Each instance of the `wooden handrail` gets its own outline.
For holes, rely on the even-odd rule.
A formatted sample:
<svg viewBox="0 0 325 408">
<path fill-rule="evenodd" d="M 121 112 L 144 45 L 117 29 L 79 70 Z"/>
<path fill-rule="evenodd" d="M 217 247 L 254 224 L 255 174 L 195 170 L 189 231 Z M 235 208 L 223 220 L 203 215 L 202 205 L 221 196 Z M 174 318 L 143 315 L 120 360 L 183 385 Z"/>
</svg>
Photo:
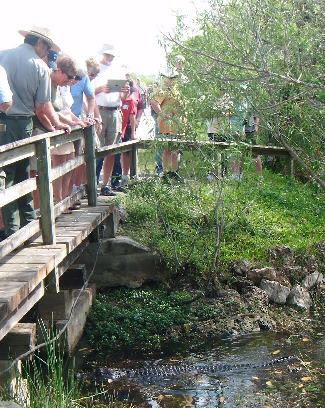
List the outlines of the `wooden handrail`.
<svg viewBox="0 0 325 408">
<path fill-rule="evenodd" d="M 0 147 L 0 168 L 26 158 L 37 156 L 37 163 L 38 177 L 29 179 L 0 192 L 0 207 L 5 205 L 28 193 L 32 192 L 38 187 L 40 195 L 40 202 L 41 224 L 38 219 L 31 223 L 0 243 L 0 257 L 9 253 L 37 233 L 42 232 L 44 244 L 55 244 L 55 217 L 65 210 L 70 203 L 81 197 L 82 192 L 69 196 L 60 203 L 54 206 L 53 200 L 52 181 L 86 163 L 88 204 L 95 207 L 97 203 L 96 159 L 118 153 L 131 152 L 131 167 L 130 172 L 131 176 L 135 176 L 137 171 L 137 150 L 150 148 L 157 145 L 162 147 L 167 145 L 183 149 L 198 149 L 208 147 L 214 147 L 218 149 L 230 149 L 238 146 L 250 150 L 256 154 L 278 156 L 291 156 L 285 148 L 277 146 L 250 145 L 245 143 L 203 141 L 180 139 L 133 140 L 119 144 L 111 145 L 95 149 L 95 130 L 93 125 L 85 128 L 77 127 L 68 135 L 62 131 L 50 132 L 17 141 Z M 50 152 L 53 148 L 79 140 L 84 140 L 85 154 L 80 155 L 58 167 L 52 169 Z"/>
<path fill-rule="evenodd" d="M 63 164 L 52 169 L 51 174 L 51 179 L 52 181 L 60 177 L 76 168 L 85 163 L 85 159 L 84 155 L 80 155 L 75 158 L 68 161 Z"/>
<path fill-rule="evenodd" d="M 36 179 L 37 178 L 32 178 L 25 180 L 2 191 L 0 191 L 0 208 L 13 201 L 33 191 L 37 188 Z"/>
</svg>

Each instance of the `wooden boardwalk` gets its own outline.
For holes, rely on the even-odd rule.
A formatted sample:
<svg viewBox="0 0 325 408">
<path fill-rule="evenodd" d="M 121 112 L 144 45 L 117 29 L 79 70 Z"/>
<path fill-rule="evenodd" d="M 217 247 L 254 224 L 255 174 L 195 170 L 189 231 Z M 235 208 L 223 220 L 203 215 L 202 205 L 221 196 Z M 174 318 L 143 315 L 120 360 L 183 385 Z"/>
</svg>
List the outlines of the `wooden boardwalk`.
<svg viewBox="0 0 325 408">
<path fill-rule="evenodd" d="M 206 148 L 225 149 L 233 147 L 234 143 L 164 139 L 164 141 L 150 140 L 135 140 L 96 149 L 96 138 L 94 125 L 84 129 L 76 128 L 68 135 L 61 131 L 51 132 L 15 142 L 0 147 L 0 169 L 24 159 L 37 158 L 37 176 L 0 191 L 0 208 L 37 189 L 40 197 L 39 218 L 26 225 L 0 243 L 0 341 L 10 332 L 10 338 L 15 336 L 16 340 L 10 340 L 10 356 L 4 352 L 0 359 L 5 367 L 16 346 L 19 357 L 22 343 L 29 350 L 35 342 L 35 331 L 26 326 L 22 319 L 37 303 L 38 313 L 43 306 L 45 316 L 51 318 L 55 311 L 57 323 L 64 322 L 73 323 L 67 331 L 71 338 L 70 344 L 74 345 L 78 339 L 79 326 L 91 304 L 91 296 L 85 298 L 79 310 L 80 321 L 65 312 L 71 309 L 73 298 L 73 289 L 83 288 L 84 279 L 77 276 L 75 282 L 69 273 L 78 269 L 77 265 L 73 265 L 88 244 L 98 240 L 99 227 L 111 214 L 114 225 L 113 204 L 108 198 L 102 200 L 97 197 L 96 160 L 115 153 L 129 152 L 131 160 L 130 177 L 137 175 L 138 149 L 156 148 L 157 143 L 161 149 L 166 145 L 176 148 L 194 150 Z M 81 189 L 54 205 L 52 182 L 82 165 L 86 166 L 87 186 L 87 200 L 82 200 L 82 207 L 71 214 L 62 213 L 83 196 L 85 189 Z M 70 142 L 77 143 L 85 148 L 76 154 L 76 157 L 58 167 L 52 168 L 51 161 L 51 149 Z M 294 169 L 293 159 L 285 148 L 276 146 L 246 146 L 254 153 L 281 156 L 287 156 L 291 161 L 292 173 Z M 25 331 L 31 335 L 24 336 Z M 4 339 L 0 348 L 4 349 L 3 345 Z"/>
<path fill-rule="evenodd" d="M 51 282 L 55 282 L 74 261 L 79 252 L 73 257 L 68 257 L 80 246 L 84 248 L 83 244 L 94 230 L 112 213 L 113 205 L 107 200 L 100 201 L 96 207 L 89 207 L 86 200 L 82 200 L 82 205 L 79 210 L 75 210 L 70 214 L 61 214 L 55 221 L 56 245 L 44 245 L 41 236 L 35 239 L 27 245 L 0 259 L 0 341 L 19 321 L 40 299 L 44 294 L 45 289 Z"/>
</svg>

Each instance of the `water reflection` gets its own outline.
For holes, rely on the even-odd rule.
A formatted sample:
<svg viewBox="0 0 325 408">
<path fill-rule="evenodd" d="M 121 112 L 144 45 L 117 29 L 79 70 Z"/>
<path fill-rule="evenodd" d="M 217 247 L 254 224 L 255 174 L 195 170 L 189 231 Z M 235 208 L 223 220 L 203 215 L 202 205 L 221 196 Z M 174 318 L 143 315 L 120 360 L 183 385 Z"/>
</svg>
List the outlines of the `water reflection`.
<svg viewBox="0 0 325 408">
<path fill-rule="evenodd" d="M 158 408 L 207 407 L 241 408 L 269 406 L 273 408 L 301 406 L 321 407 L 321 401 L 311 405 L 296 405 L 289 401 L 295 401 L 295 392 L 301 393 L 301 379 L 304 374 L 298 371 L 288 369 L 288 364 L 266 368 L 241 369 L 231 372 L 226 371 L 215 374 L 183 373 L 176 376 L 163 378 L 137 378 L 135 382 L 125 380 L 113 383 L 108 386 L 117 391 L 117 397 L 128 394 L 128 402 L 132 401 L 134 407 Z M 160 360 L 158 364 L 167 364 L 179 360 L 199 363 L 216 362 L 223 364 L 240 364 L 251 363 L 255 365 L 261 365 L 277 357 L 294 354 L 313 365 L 317 365 L 321 359 L 325 359 L 325 344 L 324 335 L 315 341 L 304 341 L 301 336 L 286 336 L 275 334 L 259 334 L 251 336 L 229 339 L 208 344 L 205 350 L 195 353 L 183 353 L 183 356 L 178 355 L 168 359 Z M 137 366 L 152 366 L 158 363 L 153 361 L 132 362 Z M 125 368 L 122 362 L 119 368 Z M 323 398 L 320 393 L 319 399 Z"/>
</svg>

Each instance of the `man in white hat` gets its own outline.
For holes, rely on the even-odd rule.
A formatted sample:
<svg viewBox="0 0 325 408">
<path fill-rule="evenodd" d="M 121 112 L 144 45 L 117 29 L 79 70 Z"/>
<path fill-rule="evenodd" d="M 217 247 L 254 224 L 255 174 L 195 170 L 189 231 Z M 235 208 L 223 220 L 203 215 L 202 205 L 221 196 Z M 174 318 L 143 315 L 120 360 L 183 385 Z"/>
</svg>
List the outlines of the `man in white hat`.
<svg viewBox="0 0 325 408">
<path fill-rule="evenodd" d="M 109 78 L 110 79 L 117 79 L 124 76 L 115 74 L 115 78 L 113 76 L 111 65 L 116 55 L 113 45 L 108 44 L 104 44 L 100 52 L 102 56 L 100 67 L 100 71 L 97 77 L 92 81 L 95 91 L 96 101 L 99 108 L 103 124 L 101 133 L 99 136 L 101 146 L 111 145 L 118 142 L 121 134 L 122 116 L 120 111 L 122 92 L 111 92 L 107 84 Z M 104 160 L 99 159 L 97 163 L 97 167 L 96 171 L 98 180 L 102 168 L 103 166 L 103 185 L 101 189 L 101 195 L 112 196 L 116 195 L 111 188 L 111 179 L 114 162 L 114 155 L 108 155 Z"/>
<path fill-rule="evenodd" d="M 13 102 L 11 107 L 5 112 L 0 113 L 0 124 L 4 125 L 7 130 L 1 135 L 0 146 L 22 139 L 31 137 L 33 128 L 33 115 L 43 113 L 49 118 L 54 129 L 64 129 L 70 132 L 70 127 L 61 123 L 56 114 L 51 103 L 51 85 L 49 69 L 43 60 L 51 48 L 59 51 L 59 48 L 52 40 L 48 29 L 38 27 L 34 27 L 30 30 L 22 30 L 18 32 L 25 37 L 24 43 L 16 48 L 0 52 L 0 64 L 5 68 L 11 90 L 13 94 Z M 28 194 L 2 208 L 6 236 L 10 235 L 35 218 L 32 195 Z M 4 167 L 6 175 L 6 188 L 25 180 L 29 178 L 30 170 L 29 159 L 25 159 Z"/>
</svg>

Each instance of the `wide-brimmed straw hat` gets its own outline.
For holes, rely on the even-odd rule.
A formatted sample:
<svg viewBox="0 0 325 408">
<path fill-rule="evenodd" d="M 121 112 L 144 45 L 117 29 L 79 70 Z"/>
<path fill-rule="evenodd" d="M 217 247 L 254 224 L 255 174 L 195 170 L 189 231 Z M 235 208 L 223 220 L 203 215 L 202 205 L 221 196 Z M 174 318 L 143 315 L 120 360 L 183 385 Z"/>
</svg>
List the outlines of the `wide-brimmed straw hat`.
<svg viewBox="0 0 325 408">
<path fill-rule="evenodd" d="M 102 48 L 99 52 L 99 54 L 107 54 L 111 55 L 115 57 L 116 55 L 115 47 L 113 45 L 109 44 L 104 44 Z"/>
<path fill-rule="evenodd" d="M 61 50 L 59 46 L 52 40 L 52 35 L 49 29 L 41 27 L 34 26 L 29 30 L 21 30 L 17 31 L 24 37 L 28 35 L 33 35 L 47 42 L 51 45 L 51 49 L 57 52 Z"/>
</svg>

